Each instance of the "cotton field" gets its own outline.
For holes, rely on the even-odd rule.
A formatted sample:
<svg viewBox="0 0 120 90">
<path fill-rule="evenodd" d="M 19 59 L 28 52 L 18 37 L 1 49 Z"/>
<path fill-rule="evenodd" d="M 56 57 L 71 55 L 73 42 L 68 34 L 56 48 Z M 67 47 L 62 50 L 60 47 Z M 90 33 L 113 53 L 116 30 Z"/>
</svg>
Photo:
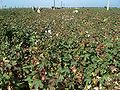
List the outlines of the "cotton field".
<svg viewBox="0 0 120 90">
<path fill-rule="evenodd" d="M 55 8 L 54 10 L 50 8 L 43 8 L 33 7 L 32 9 L 28 8 L 0 9 L 0 90 L 60 90 L 119 90 L 120 86 L 120 81 L 119 77 L 120 73 L 120 8 L 112 8 L 108 11 L 104 8 Z"/>
</svg>

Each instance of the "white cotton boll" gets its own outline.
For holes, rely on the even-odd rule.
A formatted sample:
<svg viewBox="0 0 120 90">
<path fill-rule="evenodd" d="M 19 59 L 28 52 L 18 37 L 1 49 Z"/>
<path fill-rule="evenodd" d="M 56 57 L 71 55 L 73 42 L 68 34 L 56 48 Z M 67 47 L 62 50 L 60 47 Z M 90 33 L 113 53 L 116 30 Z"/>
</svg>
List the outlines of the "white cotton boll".
<svg viewBox="0 0 120 90">
<path fill-rule="evenodd" d="M 89 33 L 87 36 L 90 37 Z"/>
<path fill-rule="evenodd" d="M 74 10 L 73 13 L 78 13 L 79 11 L 78 10 Z"/>
<path fill-rule="evenodd" d="M 70 74 L 68 77 L 70 78 Z"/>
<path fill-rule="evenodd" d="M 36 65 L 37 63 L 37 65 L 41 63 L 37 62 Z"/>
<path fill-rule="evenodd" d="M 52 34 L 51 30 L 48 30 L 48 33 L 51 34 Z"/>
<path fill-rule="evenodd" d="M 87 86 L 87 89 L 90 89 L 91 87 L 91 85 Z"/>
<path fill-rule="evenodd" d="M 104 29 L 106 28 L 102 28 L 102 30 Z"/>
<path fill-rule="evenodd" d="M 100 79 L 102 77 L 96 76 L 97 79 Z"/>
<path fill-rule="evenodd" d="M 98 44 L 98 42 L 95 43 Z"/>
<path fill-rule="evenodd" d="M 120 85 L 119 84 L 116 80 L 115 83 L 116 85 Z"/>
<path fill-rule="evenodd" d="M 37 34 L 37 32 L 34 32 L 34 34 Z"/>
<path fill-rule="evenodd" d="M 108 39 L 106 38 L 108 37 L 104 36 L 105 39 Z"/>
<path fill-rule="evenodd" d="M 88 31 L 86 31 L 84 32 L 88 34 Z"/>
<path fill-rule="evenodd" d="M 37 13 L 40 13 L 40 9 L 39 10 L 38 8 Z"/>
<path fill-rule="evenodd" d="M 47 31 L 44 32 L 47 33 Z"/>
<path fill-rule="evenodd" d="M 78 43 L 80 41 L 77 40 L 76 42 Z"/>
<path fill-rule="evenodd" d="M 109 19 L 107 18 L 106 18 L 102 21 L 105 22 Z"/>
<path fill-rule="evenodd" d="M 55 22 L 55 20 L 52 21 Z"/>
<path fill-rule="evenodd" d="M 94 90 L 99 90 L 99 88 L 98 87 L 94 87 Z"/>
<path fill-rule="evenodd" d="M 37 42 L 35 42 L 35 45 L 37 45 Z"/>
<path fill-rule="evenodd" d="M 58 37 L 59 34 L 57 32 L 56 36 Z"/>
<path fill-rule="evenodd" d="M 116 39 L 118 40 L 119 39 L 117 35 Z"/>
<path fill-rule="evenodd" d="M 102 90 L 102 86 L 101 83 L 99 89 Z"/>
<path fill-rule="evenodd" d="M 3 58 L 3 62 L 5 63 L 9 63 L 9 60 L 6 60 L 6 58 Z"/>
</svg>

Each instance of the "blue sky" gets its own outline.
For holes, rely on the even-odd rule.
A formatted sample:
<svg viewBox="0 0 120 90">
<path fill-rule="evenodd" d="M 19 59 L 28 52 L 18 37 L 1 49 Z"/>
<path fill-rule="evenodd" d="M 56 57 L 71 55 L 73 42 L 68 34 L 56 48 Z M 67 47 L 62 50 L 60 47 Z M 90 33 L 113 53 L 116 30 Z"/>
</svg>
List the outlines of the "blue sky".
<svg viewBox="0 0 120 90">
<path fill-rule="evenodd" d="M 45 7 L 49 7 L 53 6 L 53 0 L 0 0 L 0 6 L 5 6 L 6 5 L 8 7 L 27 7 L 36 6 Z M 106 6 L 107 0 L 60 0 L 56 0 L 56 6 L 61 6 L 61 1 L 62 1 L 65 6 L 68 7 L 102 7 Z M 120 0 L 110 0 L 110 6 L 113 7 L 120 7 Z"/>
</svg>

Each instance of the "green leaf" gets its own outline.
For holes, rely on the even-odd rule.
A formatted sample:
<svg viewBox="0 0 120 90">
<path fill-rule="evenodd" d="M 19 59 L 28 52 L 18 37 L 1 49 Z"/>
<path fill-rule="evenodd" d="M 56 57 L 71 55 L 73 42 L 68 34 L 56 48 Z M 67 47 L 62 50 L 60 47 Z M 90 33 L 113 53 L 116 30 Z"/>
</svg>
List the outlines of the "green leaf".
<svg viewBox="0 0 120 90">
<path fill-rule="evenodd" d="M 62 58 L 63 61 L 70 61 L 72 58 L 73 57 L 69 54 L 65 53 L 63 57 Z"/>
<path fill-rule="evenodd" d="M 41 80 L 36 80 L 32 83 L 35 85 L 35 89 L 38 90 L 39 86 L 41 88 L 43 88 L 43 84 Z"/>
<path fill-rule="evenodd" d="M 10 79 L 10 76 L 5 73 L 4 72 L 3 77 L 8 80 Z"/>
<path fill-rule="evenodd" d="M 60 75 L 58 79 L 58 82 L 62 82 L 64 80 L 64 76 L 62 75 Z"/>
</svg>

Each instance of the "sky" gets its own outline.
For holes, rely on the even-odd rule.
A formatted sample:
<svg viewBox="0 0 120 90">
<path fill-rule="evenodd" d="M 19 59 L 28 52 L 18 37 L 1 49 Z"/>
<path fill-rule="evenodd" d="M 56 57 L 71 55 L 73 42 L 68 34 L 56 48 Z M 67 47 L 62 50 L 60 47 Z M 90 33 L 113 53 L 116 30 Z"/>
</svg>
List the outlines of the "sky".
<svg viewBox="0 0 120 90">
<path fill-rule="evenodd" d="M 55 0 L 0 0 L 0 7 L 4 6 L 9 7 L 30 7 L 34 6 L 39 7 L 49 7 L 53 6 L 53 1 Z M 61 1 L 62 1 L 63 4 L 62 5 L 68 7 L 102 7 L 106 6 L 107 2 L 107 0 L 60 0 L 56 0 L 56 5 L 57 7 L 61 6 Z M 120 0 L 110 0 L 110 6 L 113 7 L 120 7 Z"/>
</svg>

